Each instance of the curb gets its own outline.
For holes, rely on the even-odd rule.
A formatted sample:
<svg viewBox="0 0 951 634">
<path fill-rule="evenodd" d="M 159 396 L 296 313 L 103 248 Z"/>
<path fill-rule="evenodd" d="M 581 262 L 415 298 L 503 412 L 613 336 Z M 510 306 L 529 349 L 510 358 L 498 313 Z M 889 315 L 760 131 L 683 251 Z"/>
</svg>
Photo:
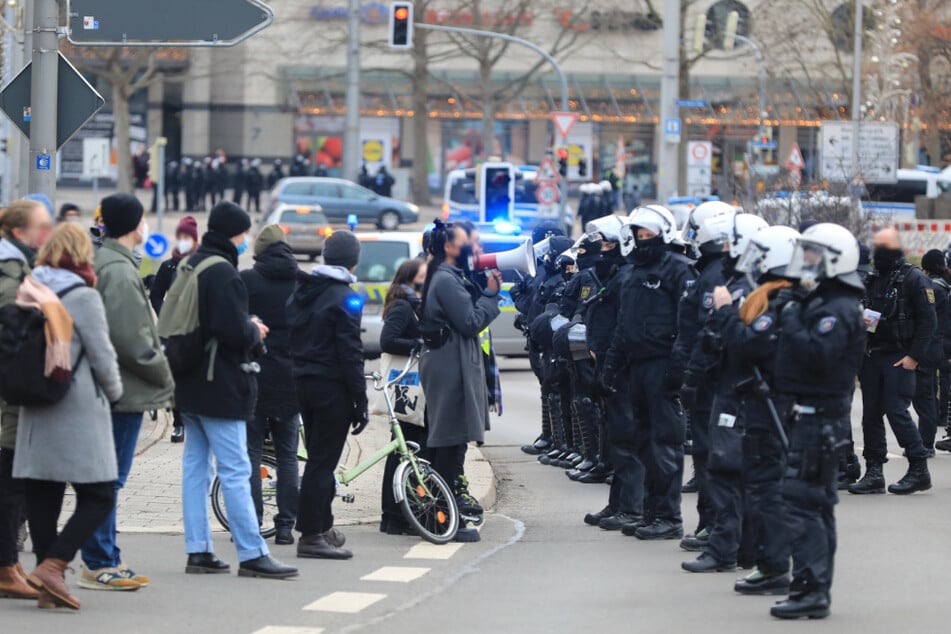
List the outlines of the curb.
<svg viewBox="0 0 951 634">
<path fill-rule="evenodd" d="M 142 415 L 144 419 L 134 455 L 135 457 L 139 457 L 153 447 L 164 438 L 170 425 L 171 417 L 167 410 L 161 410 L 156 421 L 151 421 L 147 412 Z"/>
</svg>

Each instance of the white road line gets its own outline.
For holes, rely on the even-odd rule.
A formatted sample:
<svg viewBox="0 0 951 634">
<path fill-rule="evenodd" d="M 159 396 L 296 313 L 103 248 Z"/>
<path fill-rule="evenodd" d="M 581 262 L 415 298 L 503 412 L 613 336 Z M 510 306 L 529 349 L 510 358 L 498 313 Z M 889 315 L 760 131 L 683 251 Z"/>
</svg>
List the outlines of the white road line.
<svg viewBox="0 0 951 634">
<path fill-rule="evenodd" d="M 447 560 L 453 556 L 463 545 L 462 543 L 454 543 L 442 545 L 437 545 L 426 542 L 421 542 L 410 549 L 406 555 L 404 555 L 404 559 L 418 559 L 441 560 Z"/>
<path fill-rule="evenodd" d="M 302 608 L 305 610 L 355 614 L 386 598 L 387 594 L 349 592 L 333 592 Z"/>
<path fill-rule="evenodd" d="M 428 573 L 432 569 L 421 567 L 398 567 L 386 566 L 360 578 L 364 581 L 376 581 L 406 583 L 416 580 Z"/>
<path fill-rule="evenodd" d="M 252 634 L 320 634 L 324 631 L 323 628 L 316 628 L 289 626 L 265 626 Z"/>
</svg>

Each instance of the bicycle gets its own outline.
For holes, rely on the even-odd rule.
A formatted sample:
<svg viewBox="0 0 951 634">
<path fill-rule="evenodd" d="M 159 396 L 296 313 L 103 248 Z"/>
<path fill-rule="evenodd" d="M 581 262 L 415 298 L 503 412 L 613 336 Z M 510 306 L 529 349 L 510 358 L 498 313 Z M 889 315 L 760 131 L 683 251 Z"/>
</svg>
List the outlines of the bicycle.
<svg viewBox="0 0 951 634">
<path fill-rule="evenodd" d="M 364 375 L 367 381 L 373 381 L 373 388 L 384 393 L 393 437 L 392 441 L 352 469 L 337 474 L 338 486 L 347 486 L 391 454 L 396 453 L 401 459 L 393 477 L 394 498 L 401 508 L 405 519 L 422 538 L 434 544 L 444 544 L 453 541 L 460 526 L 460 515 L 455 498 L 448 484 L 432 467 L 429 462 L 417 456 L 420 449 L 416 443 L 406 441 L 395 413 L 388 388 L 401 382 L 419 359 L 419 354 L 413 354 L 401 372 L 385 381 L 379 371 Z M 265 504 L 265 513 L 272 506 L 276 514 L 276 461 L 271 453 L 266 453 L 259 468 L 262 479 L 262 494 Z M 212 508 L 217 519 L 227 530 L 228 526 L 219 484 L 216 477 L 212 490 Z M 356 500 L 352 493 L 337 493 L 344 503 L 352 503 Z M 269 537 L 277 530 L 272 527 L 262 528 L 262 536 Z M 299 459 L 306 460 L 306 450 L 299 451 Z"/>
</svg>

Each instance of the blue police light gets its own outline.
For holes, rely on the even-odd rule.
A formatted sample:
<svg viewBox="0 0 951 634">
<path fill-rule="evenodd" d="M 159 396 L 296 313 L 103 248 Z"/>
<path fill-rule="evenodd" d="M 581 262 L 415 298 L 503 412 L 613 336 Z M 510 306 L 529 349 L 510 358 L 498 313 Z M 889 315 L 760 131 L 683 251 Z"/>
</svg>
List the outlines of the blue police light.
<svg viewBox="0 0 951 634">
<path fill-rule="evenodd" d="M 356 214 L 349 214 L 347 217 L 347 223 L 351 230 L 351 231 L 355 231 L 355 229 L 359 223 L 358 222 L 358 218 Z"/>
<path fill-rule="evenodd" d="M 502 235 L 516 235 L 521 234 L 522 230 L 521 226 L 506 220 L 500 220 L 494 221 L 493 226 L 495 233 Z"/>
<path fill-rule="evenodd" d="M 364 299 L 358 295 L 352 295 L 347 298 L 345 306 L 346 310 L 351 314 L 355 315 L 360 313 L 364 306 Z"/>
</svg>

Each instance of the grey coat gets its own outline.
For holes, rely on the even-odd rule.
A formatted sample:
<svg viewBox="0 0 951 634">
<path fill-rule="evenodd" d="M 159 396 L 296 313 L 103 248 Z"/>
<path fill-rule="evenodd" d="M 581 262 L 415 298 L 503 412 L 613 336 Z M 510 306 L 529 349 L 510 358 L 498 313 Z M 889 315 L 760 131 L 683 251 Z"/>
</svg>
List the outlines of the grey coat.
<svg viewBox="0 0 951 634">
<path fill-rule="evenodd" d="M 109 404 L 122 396 L 122 385 L 115 351 L 110 341 L 104 306 L 96 289 L 81 287 L 70 292 L 61 299 L 74 324 L 71 352 L 72 363 L 76 364 L 81 350 L 85 352 L 73 376 L 73 383 L 63 400 L 49 407 L 21 407 L 13 471 L 15 477 L 74 483 L 108 482 L 117 479 L 117 468 Z M 57 293 L 83 281 L 78 276 L 62 269 L 39 267 L 32 273 L 35 279 Z"/>
<path fill-rule="evenodd" d="M 420 362 L 420 376 L 427 401 L 428 436 L 427 445 L 433 447 L 446 447 L 474 441 L 481 442 L 489 420 L 488 397 L 479 335 L 500 313 L 497 297 L 480 297 L 474 302 L 459 269 L 443 263 L 433 275 L 423 310 L 422 321 L 448 325 L 452 331 L 450 338 L 441 348 L 435 350 L 425 349 Z"/>
</svg>

